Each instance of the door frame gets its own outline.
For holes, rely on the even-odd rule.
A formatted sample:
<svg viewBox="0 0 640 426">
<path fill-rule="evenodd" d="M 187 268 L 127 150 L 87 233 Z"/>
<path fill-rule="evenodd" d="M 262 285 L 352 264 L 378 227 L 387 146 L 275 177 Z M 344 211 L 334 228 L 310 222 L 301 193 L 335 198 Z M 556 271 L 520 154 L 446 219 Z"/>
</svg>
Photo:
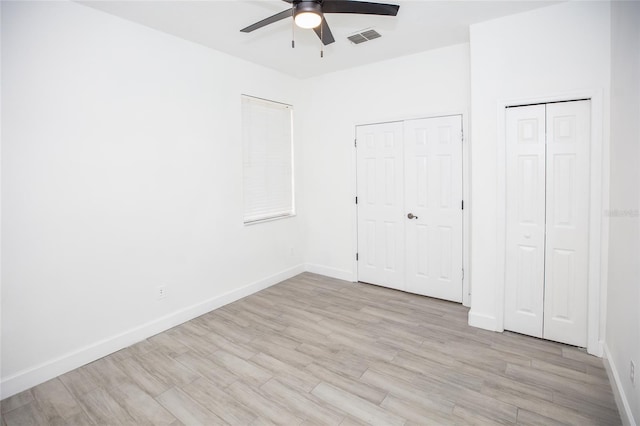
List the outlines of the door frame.
<svg viewBox="0 0 640 426">
<path fill-rule="evenodd" d="M 608 166 L 609 154 L 608 139 L 605 138 L 604 99 L 603 90 L 584 90 L 545 96 L 502 100 L 497 103 L 498 131 L 497 170 L 497 261 L 496 270 L 502 272 L 497 274 L 496 293 L 496 331 L 504 332 L 506 253 L 506 108 L 523 105 L 589 99 L 591 103 L 590 179 L 589 204 L 589 254 L 587 320 L 587 353 L 601 357 L 603 353 L 606 306 L 606 282 L 608 253 L 608 225 L 604 219 L 604 212 L 609 207 L 609 170 Z"/>
<path fill-rule="evenodd" d="M 407 116 L 385 119 L 373 120 L 353 123 L 354 139 L 352 154 L 352 192 L 354 196 L 354 201 L 357 194 L 357 153 L 355 143 L 357 135 L 357 127 L 362 126 L 422 119 L 437 118 L 451 116 L 460 116 L 462 123 L 462 132 L 463 136 L 462 149 L 462 191 L 464 203 L 464 208 L 462 212 L 462 250 L 463 268 L 464 272 L 462 282 L 463 291 L 462 306 L 471 307 L 471 278 L 469 257 L 470 249 L 470 211 L 471 207 L 470 194 L 470 169 L 469 154 L 470 135 L 467 110 L 448 111 L 428 113 L 412 116 Z M 356 254 L 358 251 L 358 211 L 355 201 L 352 205 L 352 243 Z M 353 261 L 353 282 L 358 282 L 358 262 L 354 254 Z"/>
</svg>

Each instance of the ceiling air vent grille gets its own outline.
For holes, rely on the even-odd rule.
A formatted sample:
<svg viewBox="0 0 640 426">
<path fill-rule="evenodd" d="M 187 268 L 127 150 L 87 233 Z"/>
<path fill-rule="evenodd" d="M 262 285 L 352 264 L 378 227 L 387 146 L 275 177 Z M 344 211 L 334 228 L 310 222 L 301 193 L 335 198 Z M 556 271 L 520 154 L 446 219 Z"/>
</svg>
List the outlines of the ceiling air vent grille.
<svg viewBox="0 0 640 426">
<path fill-rule="evenodd" d="M 347 37 L 353 44 L 358 44 L 381 37 L 381 35 L 376 31 L 372 29 L 367 29 L 369 30 L 364 30 Z"/>
</svg>

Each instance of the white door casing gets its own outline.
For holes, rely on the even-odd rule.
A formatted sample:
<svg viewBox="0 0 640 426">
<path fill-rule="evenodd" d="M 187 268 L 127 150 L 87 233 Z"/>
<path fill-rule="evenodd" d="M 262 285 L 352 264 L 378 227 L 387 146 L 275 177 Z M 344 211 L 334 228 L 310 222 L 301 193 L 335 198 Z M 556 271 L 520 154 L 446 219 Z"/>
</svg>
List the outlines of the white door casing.
<svg viewBox="0 0 640 426">
<path fill-rule="evenodd" d="M 403 187 L 404 183 L 403 170 L 403 122 L 393 122 L 357 127 L 357 138 L 359 145 L 357 150 L 358 226 L 358 280 L 404 291 L 404 252 Z"/>
<path fill-rule="evenodd" d="M 410 292 L 462 303 L 462 124 L 460 115 L 443 117 L 413 120 L 409 120 L 404 123 L 405 189 L 405 211 L 416 216 L 412 219 L 407 218 L 405 227 L 406 261 L 406 289 Z"/>
<path fill-rule="evenodd" d="M 359 126 L 356 131 L 357 149 L 358 280 L 364 282 L 458 302 L 462 301 L 463 222 L 462 211 L 462 118 L 460 115 Z M 411 212 L 416 218 L 407 218 Z"/>
<path fill-rule="evenodd" d="M 587 344 L 588 269 L 589 225 L 589 193 L 590 101 L 575 101 L 550 104 L 546 105 L 547 141 L 546 171 L 547 179 L 546 237 L 545 295 L 544 304 L 544 338 L 583 347 Z"/>
<path fill-rule="evenodd" d="M 505 307 L 504 328 L 541 338 L 543 333 L 544 268 L 545 256 L 545 105 L 534 105 L 506 109 L 506 147 L 507 169 L 506 192 L 506 268 Z"/>
</svg>

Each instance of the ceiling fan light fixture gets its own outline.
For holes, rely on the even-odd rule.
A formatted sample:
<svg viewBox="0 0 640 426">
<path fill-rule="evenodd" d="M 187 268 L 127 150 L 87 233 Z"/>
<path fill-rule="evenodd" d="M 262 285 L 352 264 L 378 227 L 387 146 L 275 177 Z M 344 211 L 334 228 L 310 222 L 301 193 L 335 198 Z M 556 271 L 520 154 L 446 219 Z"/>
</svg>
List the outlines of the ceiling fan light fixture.
<svg viewBox="0 0 640 426">
<path fill-rule="evenodd" d="M 303 12 L 296 15 L 295 20 L 296 25 L 301 28 L 308 29 L 314 28 L 321 24 L 322 18 L 321 16 L 314 12 Z"/>
<path fill-rule="evenodd" d="M 302 1 L 296 5 L 294 16 L 295 23 L 298 27 L 308 29 L 318 27 L 321 23 L 323 18 L 320 4 L 315 1 Z"/>
</svg>

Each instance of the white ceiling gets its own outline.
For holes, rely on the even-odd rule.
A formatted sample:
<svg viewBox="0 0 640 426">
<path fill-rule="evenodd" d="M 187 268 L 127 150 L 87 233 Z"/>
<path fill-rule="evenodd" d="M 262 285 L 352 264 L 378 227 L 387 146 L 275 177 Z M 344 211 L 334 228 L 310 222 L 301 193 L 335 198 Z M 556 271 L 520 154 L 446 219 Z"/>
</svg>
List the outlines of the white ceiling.
<svg viewBox="0 0 640 426">
<path fill-rule="evenodd" d="M 523 1 L 513 0 L 491 1 L 417 1 L 369 0 L 399 4 L 400 9 L 397 17 L 342 14 L 327 14 L 326 19 L 337 42 L 325 47 L 324 58 L 320 58 L 320 41 L 312 30 L 295 29 L 296 48 L 291 49 L 292 25 L 291 19 L 286 19 L 250 33 L 240 33 L 240 29 L 288 8 L 289 4 L 279 0 L 250 1 L 246 0 L 154 1 L 127 0 L 123 1 L 81 1 L 86 5 L 129 20 L 283 72 L 296 77 L 305 78 L 405 55 L 469 41 L 469 25 L 475 23 L 554 4 L 559 1 Z M 368 28 L 376 29 L 383 37 L 357 45 L 347 41 L 347 36 Z"/>
</svg>

